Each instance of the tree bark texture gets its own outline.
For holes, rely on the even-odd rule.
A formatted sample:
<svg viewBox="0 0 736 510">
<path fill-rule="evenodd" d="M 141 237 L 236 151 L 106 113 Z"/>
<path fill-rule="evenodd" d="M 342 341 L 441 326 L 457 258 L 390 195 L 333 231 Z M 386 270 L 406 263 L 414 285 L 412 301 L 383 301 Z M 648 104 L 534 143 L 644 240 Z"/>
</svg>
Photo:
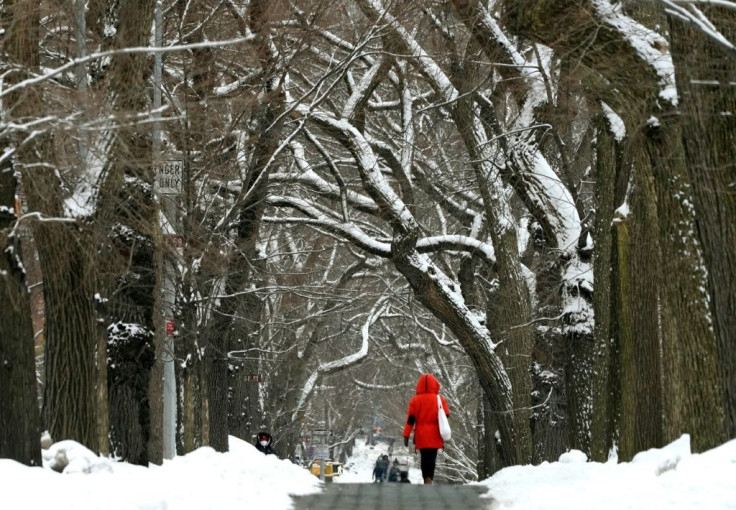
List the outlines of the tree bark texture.
<svg viewBox="0 0 736 510">
<path fill-rule="evenodd" d="M 154 343 L 157 278 L 162 272 L 157 265 L 161 259 L 155 255 L 158 224 L 157 210 L 152 191 L 153 179 L 150 128 L 131 121 L 129 116 L 148 110 L 150 103 L 145 86 L 151 73 L 148 56 L 141 54 L 120 54 L 113 57 L 106 82 L 114 115 L 120 125 L 113 133 L 109 157 L 105 169 L 105 179 L 101 188 L 99 219 L 110 228 L 109 240 L 109 273 L 106 277 L 112 335 L 118 335 L 125 331 L 125 342 L 118 341 L 119 337 L 111 336 L 109 375 L 111 437 L 119 443 L 113 446 L 116 453 L 136 464 L 161 463 L 163 456 L 162 428 L 151 430 L 151 404 L 157 417 L 154 422 L 161 425 L 158 415 L 162 413 L 163 394 L 150 394 L 151 389 L 157 390 L 162 386 L 150 381 L 152 364 L 160 364 L 162 348 Z M 152 27 L 155 0 L 120 4 L 114 43 L 115 48 L 140 47 L 148 45 Z M 153 446 L 151 453 L 154 457 L 149 459 L 149 446 Z M 161 374 L 159 366 L 153 374 Z M 152 435 L 155 445 L 149 445 Z M 112 353 L 122 357 L 117 360 Z"/>
<path fill-rule="evenodd" d="M 43 423 L 55 440 L 74 439 L 97 452 L 94 360 L 95 336 L 90 240 L 90 234 L 85 226 L 71 226 L 67 223 L 39 222 L 33 228 L 44 281 L 44 298 L 46 331 L 45 368 L 46 372 L 44 392 Z M 33 164 L 50 160 L 49 136 L 42 136 L 25 146 L 19 155 L 30 209 L 52 218 L 63 216 L 58 178 L 48 167 Z M 14 16 L 6 42 L 6 49 L 16 62 L 27 68 L 38 66 L 38 46 L 39 14 L 37 2 L 19 2 L 13 6 Z M 21 118 L 35 114 L 40 101 L 40 93 L 34 88 L 28 88 L 20 95 L 9 99 L 13 112 Z"/>
<path fill-rule="evenodd" d="M 640 149 L 638 154 L 633 154 L 633 174 L 629 179 L 632 187 L 629 199 L 630 216 L 616 224 L 616 245 L 618 252 L 618 295 L 619 367 L 621 389 L 620 418 L 620 444 L 619 455 L 621 459 L 629 460 L 639 451 L 662 446 L 662 404 L 663 395 L 662 380 L 660 315 L 661 285 L 656 285 L 665 277 L 660 266 L 662 254 L 657 236 L 652 235 L 659 227 L 653 179 L 637 169 L 647 167 L 647 161 L 636 160 L 637 156 L 646 160 L 646 155 Z"/>
<path fill-rule="evenodd" d="M 44 292 L 46 335 L 43 422 L 54 440 L 73 439 L 83 444 L 93 451 L 98 451 L 96 391 L 97 373 L 95 365 L 96 339 L 96 315 L 94 301 L 93 247 L 90 234 L 82 227 L 48 224 L 38 224 L 35 231 L 41 265 L 44 270 Z"/>
<path fill-rule="evenodd" d="M 15 177 L 8 167 L 0 169 L 0 248 L 0 272 L 3 276 L 0 288 L 0 410 L 0 458 L 8 458 L 30 466 L 41 466 L 41 458 L 38 399 L 37 395 L 35 357 L 30 302 L 23 269 L 20 260 L 19 232 L 9 235 L 17 223 L 12 211 L 15 207 L 16 184 Z"/>
<path fill-rule="evenodd" d="M 611 312 L 617 300 L 613 294 L 614 282 L 618 275 L 618 271 L 613 254 L 614 240 L 612 225 L 614 218 L 614 211 L 618 202 L 615 192 L 617 177 L 622 171 L 620 148 L 606 122 L 599 118 L 596 136 L 596 171 L 595 175 L 596 213 L 593 233 L 596 246 L 593 257 L 594 275 L 596 290 L 594 297 L 594 309 L 596 318 L 594 340 L 595 344 L 592 393 L 593 416 L 591 426 L 591 459 L 598 462 L 605 462 L 611 449 L 615 426 L 614 404 L 613 343 L 617 330 L 612 323 L 614 316 Z"/>
<path fill-rule="evenodd" d="M 680 98 L 685 154 L 690 177 L 697 216 L 697 228 L 702 245 L 708 276 L 710 302 L 713 313 L 713 325 L 718 341 L 718 356 L 723 387 L 727 438 L 736 438 L 736 316 L 736 199 L 736 95 L 733 90 L 736 79 L 736 57 L 702 31 L 674 16 L 670 18 L 672 51 L 677 77 L 676 81 Z M 728 41 L 736 41 L 736 13 L 731 9 L 703 6 L 703 12 L 716 23 L 718 29 Z"/>
<path fill-rule="evenodd" d="M 694 214 L 691 201 L 692 191 L 682 149 L 680 127 L 673 121 L 649 127 L 645 136 L 645 145 L 652 165 L 646 170 L 653 175 L 653 185 L 656 193 L 660 248 L 659 259 L 661 271 L 662 341 L 664 386 L 664 442 L 671 442 L 684 433 L 691 433 L 693 450 L 700 452 L 721 444 L 725 438 L 724 407 L 716 341 L 708 302 L 706 269 L 703 262 L 700 244 L 696 238 Z M 675 273 L 679 278 L 668 277 Z"/>
<path fill-rule="evenodd" d="M 0 276 L 0 346 L 0 453 L 0 457 L 6 457 L 28 465 L 41 466 L 41 455 L 34 344 L 30 302 L 21 255 L 21 229 L 26 227 L 17 223 L 16 197 L 22 165 L 33 162 L 33 151 L 26 150 L 16 155 L 15 161 L 21 164 L 15 169 L 6 163 L 0 167 Z M 11 1 L 3 4 L 0 14 L 0 24 L 4 30 L 2 58 L 30 72 L 38 66 L 38 6 L 36 1 Z M 14 121 L 23 121 L 23 117 L 29 113 L 37 96 L 20 93 L 3 99 L 3 115 Z M 5 76 L 6 82 L 13 83 L 21 80 L 26 74 L 15 72 Z M 4 139 L 2 145 L 18 144 L 21 140 Z"/>
<path fill-rule="evenodd" d="M 487 326 L 494 341 L 502 345 L 499 352 L 514 391 L 514 409 L 513 416 L 516 422 L 517 441 L 514 445 L 519 461 L 524 464 L 531 463 L 533 449 L 530 429 L 532 384 L 531 379 L 531 353 L 534 342 L 532 329 L 530 325 L 531 315 L 530 297 L 526 282 L 523 277 L 519 257 L 516 230 L 508 221 L 509 207 L 501 185 L 498 173 L 483 148 L 488 146 L 486 132 L 474 117 L 476 113 L 470 94 L 471 82 L 470 77 L 466 75 L 457 80 L 462 84 L 459 90 L 461 97 L 453 112 L 453 117 L 457 130 L 461 135 L 472 160 L 478 187 L 483 200 L 488 229 L 494 248 L 499 287 L 489 302 L 487 313 Z"/>
</svg>

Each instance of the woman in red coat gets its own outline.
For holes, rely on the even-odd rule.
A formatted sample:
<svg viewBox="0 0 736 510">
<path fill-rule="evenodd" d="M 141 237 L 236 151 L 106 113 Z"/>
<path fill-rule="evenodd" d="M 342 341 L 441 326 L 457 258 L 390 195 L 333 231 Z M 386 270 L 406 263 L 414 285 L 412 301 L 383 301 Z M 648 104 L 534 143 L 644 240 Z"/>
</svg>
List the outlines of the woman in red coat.
<svg viewBox="0 0 736 510">
<path fill-rule="evenodd" d="M 441 385 L 432 374 L 421 374 L 416 389 L 416 394 L 409 403 L 407 418 L 403 433 L 405 447 L 408 446 L 409 437 L 413 427 L 415 448 L 421 451 L 421 469 L 425 484 L 432 483 L 434 474 L 438 449 L 443 448 L 444 443 L 439 430 L 437 396 Z M 444 398 L 440 396 L 444 411 L 449 418 L 449 409 Z"/>
</svg>

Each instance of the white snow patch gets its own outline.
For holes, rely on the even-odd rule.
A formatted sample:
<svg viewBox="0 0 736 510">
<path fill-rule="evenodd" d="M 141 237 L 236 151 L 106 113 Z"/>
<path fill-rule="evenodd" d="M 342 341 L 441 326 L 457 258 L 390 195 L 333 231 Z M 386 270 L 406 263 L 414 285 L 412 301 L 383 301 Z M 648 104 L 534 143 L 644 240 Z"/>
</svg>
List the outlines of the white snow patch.
<svg viewBox="0 0 736 510">
<path fill-rule="evenodd" d="M 613 111 L 605 102 L 601 102 L 602 109 L 609 123 L 612 132 L 617 142 L 621 142 L 625 138 L 626 134 L 626 130 L 625 125 L 623 121 L 620 116 Z"/>
</svg>

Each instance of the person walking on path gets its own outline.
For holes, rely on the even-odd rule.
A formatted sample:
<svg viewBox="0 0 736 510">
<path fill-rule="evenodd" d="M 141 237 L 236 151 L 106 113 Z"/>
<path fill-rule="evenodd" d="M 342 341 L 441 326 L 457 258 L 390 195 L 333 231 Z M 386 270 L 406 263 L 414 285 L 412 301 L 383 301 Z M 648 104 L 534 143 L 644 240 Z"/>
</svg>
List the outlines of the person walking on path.
<svg viewBox="0 0 736 510">
<path fill-rule="evenodd" d="M 383 471 L 383 481 L 386 481 L 389 473 L 390 465 L 390 460 L 388 456 L 389 455 L 384 454 L 381 458 Z"/>
<path fill-rule="evenodd" d="M 408 447 L 409 438 L 414 427 L 414 447 L 420 451 L 422 476 L 425 484 L 431 484 L 434 477 L 438 449 L 443 448 L 444 443 L 439 430 L 437 397 L 440 389 L 440 384 L 432 374 L 421 374 L 416 387 L 416 393 L 409 402 L 407 417 L 403 433 L 404 445 Z M 440 396 L 444 412 L 449 417 L 449 409 L 444 398 Z"/>
<path fill-rule="evenodd" d="M 372 475 L 373 480 L 374 478 L 374 483 L 382 483 L 384 479 L 384 468 L 383 459 L 380 455 L 375 464 L 374 469 Z"/>
</svg>

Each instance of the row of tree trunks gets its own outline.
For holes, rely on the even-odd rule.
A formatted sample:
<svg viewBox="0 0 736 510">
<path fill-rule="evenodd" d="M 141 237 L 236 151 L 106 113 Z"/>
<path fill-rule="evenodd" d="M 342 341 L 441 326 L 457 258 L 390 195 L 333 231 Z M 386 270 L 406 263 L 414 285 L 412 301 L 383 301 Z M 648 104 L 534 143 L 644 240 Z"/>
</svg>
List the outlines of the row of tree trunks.
<svg viewBox="0 0 736 510">
<path fill-rule="evenodd" d="M 504 105 L 507 98 L 515 98 L 515 108 L 521 110 L 527 107 L 525 103 L 546 105 L 544 98 L 537 98 L 519 64 L 523 58 L 494 26 L 495 21 L 479 0 L 455 0 L 452 5 L 480 47 L 491 61 L 500 61 L 510 66 L 499 69 L 506 79 L 500 82 L 493 95 L 494 100 Z M 553 368 L 566 374 L 568 420 L 554 420 L 558 428 L 564 425 L 569 431 L 571 446 L 585 451 L 589 450 L 592 409 L 590 386 L 587 382 L 592 372 L 593 330 L 567 323 L 563 365 Z M 485 103 L 484 119 L 507 154 L 500 168 L 500 173 L 511 185 L 545 232 L 550 254 L 558 254 L 573 247 L 557 246 L 560 233 L 555 230 L 558 226 L 554 217 L 558 212 L 535 201 L 533 158 L 524 157 L 525 146 L 538 144 L 532 133 L 509 137 L 508 142 L 503 136 L 503 123 L 494 110 L 504 111 Z M 527 325 L 532 317 L 529 298 L 520 292 L 525 286 L 516 262 L 507 258 L 497 264 L 500 270 L 516 277 L 508 282 L 508 288 L 521 290 L 502 298 L 504 311 L 515 308 L 516 312 L 508 315 L 509 322 L 499 316 L 488 318 L 491 325 L 500 318 L 505 324 L 499 331 L 512 331 L 518 340 L 509 344 L 520 350 L 510 357 L 515 367 L 522 358 L 527 360 L 523 379 L 512 376 L 512 383 L 522 394 L 515 392 L 517 410 L 530 408 L 529 398 L 524 396 L 531 393 L 531 379 L 528 375 L 533 344 L 531 327 Z M 574 286 L 575 282 L 564 281 L 567 264 L 577 260 L 578 254 L 569 254 L 566 259 L 555 260 L 551 263 L 559 269 L 555 283 L 545 287 L 557 289 L 563 284 L 563 293 L 576 292 L 577 299 L 587 307 L 588 294 L 565 286 Z M 563 150 L 556 156 L 562 168 L 561 179 L 566 183 L 571 181 L 569 157 Z M 516 247 L 516 239 L 493 238 L 494 246 Z M 559 126 L 553 127 L 553 137 L 571 128 L 558 121 Z M 569 120 L 573 115 L 558 112 L 561 104 L 557 104 L 556 114 Z M 574 200 L 574 188 L 568 187 L 569 197 Z M 555 336 L 550 329 L 549 339 L 539 338 L 543 343 Z M 579 158 L 578 166 L 584 166 L 585 158 Z M 554 301 L 561 302 L 558 297 L 548 296 Z M 544 418 L 535 424 L 543 427 Z M 546 349 L 540 345 L 537 350 L 541 352 Z M 499 230 L 491 227 L 491 233 Z M 546 389 L 534 388 L 538 392 Z M 518 426 L 528 427 L 520 422 Z M 524 414 L 531 416 L 530 410 Z"/>
<path fill-rule="evenodd" d="M 593 4 L 573 2 L 535 2 L 523 1 L 505 4 L 506 22 L 517 32 L 551 47 L 566 58 L 576 58 L 609 80 L 605 87 L 594 91 L 594 98 L 608 101 L 622 116 L 632 141 L 631 153 L 639 176 L 636 181 L 652 187 L 652 196 L 656 202 L 656 231 L 646 233 L 658 239 L 657 261 L 661 271 L 656 281 L 658 291 L 648 293 L 652 310 L 661 309 L 659 340 L 651 337 L 644 339 L 650 346 L 660 341 L 663 354 L 663 410 L 662 439 L 669 442 L 685 432 L 692 434 L 694 450 L 700 451 L 719 444 L 724 437 L 723 416 L 723 401 L 715 388 L 721 388 L 715 337 L 709 322 L 710 311 L 703 290 L 707 287 L 700 246 L 696 235 L 689 177 L 684 157 L 680 126 L 672 110 L 660 107 L 657 101 L 660 90 L 658 77 L 613 24 L 607 24 Z M 640 346 L 637 337 L 636 356 L 647 356 L 659 350 Z M 622 70 L 636 70 L 639 80 L 633 83 Z M 636 387 L 652 388 L 652 383 L 638 382 Z M 622 407 L 621 413 L 636 412 Z"/>
</svg>

